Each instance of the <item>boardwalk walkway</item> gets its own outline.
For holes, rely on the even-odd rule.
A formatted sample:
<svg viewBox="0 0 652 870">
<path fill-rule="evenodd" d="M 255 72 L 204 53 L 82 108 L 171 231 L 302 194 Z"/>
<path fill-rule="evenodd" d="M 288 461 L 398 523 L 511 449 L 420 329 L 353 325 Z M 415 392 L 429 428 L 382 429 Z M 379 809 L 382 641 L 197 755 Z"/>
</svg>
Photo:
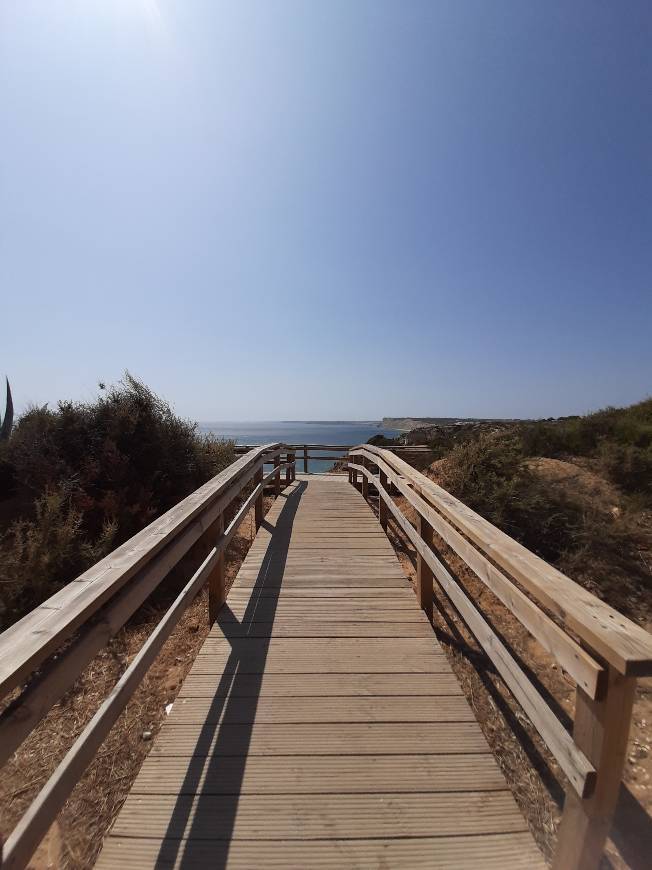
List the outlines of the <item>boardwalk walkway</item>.
<svg viewBox="0 0 652 870">
<path fill-rule="evenodd" d="M 105 843 L 97 865 L 102 870 L 156 867 L 314 868 L 539 867 L 543 862 L 458 684 L 387 539 L 365 500 L 343 477 L 299 477 L 274 503 L 256 537 L 216 624 L 207 639 Z"/>
</svg>

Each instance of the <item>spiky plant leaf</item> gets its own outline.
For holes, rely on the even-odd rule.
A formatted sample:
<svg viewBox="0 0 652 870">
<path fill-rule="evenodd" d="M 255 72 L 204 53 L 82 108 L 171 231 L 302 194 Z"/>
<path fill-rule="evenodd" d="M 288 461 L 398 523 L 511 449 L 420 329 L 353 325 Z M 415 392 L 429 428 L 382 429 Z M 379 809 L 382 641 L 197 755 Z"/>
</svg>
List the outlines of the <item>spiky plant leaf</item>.
<svg viewBox="0 0 652 870">
<path fill-rule="evenodd" d="M 7 377 L 6 379 L 6 405 L 4 418 L 0 430 L 0 440 L 8 440 L 13 426 L 13 401 L 9 382 Z"/>
</svg>

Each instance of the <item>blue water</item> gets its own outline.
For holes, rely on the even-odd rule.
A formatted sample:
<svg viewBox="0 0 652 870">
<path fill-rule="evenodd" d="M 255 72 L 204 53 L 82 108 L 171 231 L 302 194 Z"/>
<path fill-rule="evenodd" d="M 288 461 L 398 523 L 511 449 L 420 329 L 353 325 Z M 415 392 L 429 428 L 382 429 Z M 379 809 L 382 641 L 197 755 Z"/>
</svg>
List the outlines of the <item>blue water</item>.
<svg viewBox="0 0 652 870">
<path fill-rule="evenodd" d="M 392 438 L 398 434 L 396 430 L 382 429 L 376 422 L 322 421 L 315 422 L 297 421 L 268 421 L 266 422 L 213 422 L 200 424 L 200 431 L 213 433 L 217 437 L 233 440 L 238 444 L 256 445 L 275 442 L 294 444 L 309 444 L 354 445 L 365 443 L 374 435 L 382 434 Z M 319 461 L 310 459 L 308 469 L 311 473 L 330 470 L 334 463 L 330 461 Z M 303 461 L 298 453 L 297 472 L 303 472 Z M 326 451 L 324 455 L 344 455 L 344 451 Z"/>
</svg>

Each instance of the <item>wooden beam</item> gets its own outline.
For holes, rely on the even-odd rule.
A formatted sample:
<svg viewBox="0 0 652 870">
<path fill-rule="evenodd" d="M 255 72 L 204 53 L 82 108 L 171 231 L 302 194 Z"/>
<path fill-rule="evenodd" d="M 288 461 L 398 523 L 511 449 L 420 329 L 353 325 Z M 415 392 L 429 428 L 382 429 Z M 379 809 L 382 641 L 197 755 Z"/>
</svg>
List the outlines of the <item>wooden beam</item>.
<svg viewBox="0 0 652 870">
<path fill-rule="evenodd" d="M 433 574 L 425 558 L 418 552 L 417 557 L 416 593 L 419 605 L 424 611 L 431 623 L 433 619 Z M 431 525 L 419 514 L 417 514 L 417 532 L 426 546 L 431 550 L 433 543 L 433 530 Z"/>
<path fill-rule="evenodd" d="M 208 577 L 209 599 L 209 626 L 214 624 L 225 599 L 225 575 L 224 550 L 221 550 Z M 211 536 L 213 545 L 218 542 L 224 533 L 224 516 L 222 513 L 209 533 Z"/>
<path fill-rule="evenodd" d="M 597 779 L 592 796 L 582 799 L 572 789 L 567 792 L 553 865 L 554 870 L 596 870 L 600 865 L 605 842 L 610 830 L 618 798 L 626 752 L 635 692 L 636 679 L 625 677 L 610 668 L 608 686 L 604 699 L 592 700 L 581 688 L 577 689 L 573 732 L 575 742 L 597 769 Z"/>
<path fill-rule="evenodd" d="M 367 501 L 369 500 L 369 478 L 367 474 L 363 474 L 362 479 L 362 494 L 363 498 Z M 366 460 L 364 456 L 360 458 L 360 463 L 366 470 Z"/>
<path fill-rule="evenodd" d="M 387 532 L 388 520 L 387 506 L 385 501 L 381 496 L 379 499 L 379 518 L 380 524 L 384 531 Z M 387 476 L 383 470 L 379 470 L 379 485 L 383 490 L 387 491 Z"/>
<path fill-rule="evenodd" d="M 254 477 L 254 482 L 258 488 L 260 485 L 260 494 L 255 502 L 255 526 L 257 532 L 263 522 L 263 488 L 262 484 L 263 476 L 263 469 L 261 464 Z"/>
<path fill-rule="evenodd" d="M 275 468 L 274 477 L 274 493 L 277 498 L 280 494 L 280 455 L 275 455 L 273 460 L 274 470 Z"/>
</svg>

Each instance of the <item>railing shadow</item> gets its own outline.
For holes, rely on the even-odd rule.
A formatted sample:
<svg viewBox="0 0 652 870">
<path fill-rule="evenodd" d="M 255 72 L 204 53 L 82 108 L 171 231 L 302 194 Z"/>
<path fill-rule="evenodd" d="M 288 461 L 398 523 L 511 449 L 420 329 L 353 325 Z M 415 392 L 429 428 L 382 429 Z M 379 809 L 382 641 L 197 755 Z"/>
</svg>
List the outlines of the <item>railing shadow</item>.
<svg viewBox="0 0 652 870">
<path fill-rule="evenodd" d="M 226 866 L 254 724 L 271 636 L 256 638 L 255 667 L 243 666 L 243 655 L 247 646 L 247 629 L 257 618 L 257 610 L 265 606 L 257 621 L 273 623 L 282 583 L 277 578 L 282 578 L 287 558 L 293 522 L 307 484 L 302 481 L 290 492 L 279 495 L 287 500 L 273 526 L 263 520 L 262 526 L 273 534 L 242 618 L 239 623 L 226 603 L 217 622 L 232 646 L 225 667 L 216 687 L 205 722 L 201 729 L 159 852 L 155 866 L 160 870 L 174 866 L 187 870 L 208 865 L 215 870 Z M 211 796 L 211 809 L 218 812 L 209 821 L 215 838 L 207 842 L 206 813 L 202 811 L 202 799 Z M 211 791 L 211 783 L 228 782 L 228 793 Z"/>
</svg>

